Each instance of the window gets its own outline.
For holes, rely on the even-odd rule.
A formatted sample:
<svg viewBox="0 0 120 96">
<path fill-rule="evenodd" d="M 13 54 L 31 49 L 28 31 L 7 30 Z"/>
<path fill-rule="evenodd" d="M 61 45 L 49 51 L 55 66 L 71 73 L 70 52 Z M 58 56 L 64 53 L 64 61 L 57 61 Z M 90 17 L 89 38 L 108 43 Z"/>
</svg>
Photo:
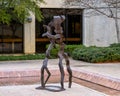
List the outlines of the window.
<svg viewBox="0 0 120 96">
<path fill-rule="evenodd" d="M 22 53 L 23 51 L 23 25 L 19 23 L 15 22 L 12 22 L 11 25 L 7 25 L 3 24 L 0 25 L 0 52 L 1 54 L 6 53 Z"/>
<path fill-rule="evenodd" d="M 41 52 L 45 52 L 46 49 L 45 48 L 46 44 L 49 44 L 49 42 L 48 38 L 43 38 L 42 35 L 45 31 L 46 32 L 43 27 L 43 24 L 47 24 L 46 25 L 53 19 L 53 16 L 60 15 L 64 15 L 66 17 L 65 21 L 62 25 L 64 31 L 63 34 L 65 38 L 65 41 L 64 42 L 68 44 L 81 44 L 82 42 L 82 10 L 78 9 L 60 9 L 52 8 L 54 9 L 50 8 L 52 9 L 48 8 L 50 9 L 44 8 L 46 9 L 41 9 L 42 13 L 43 13 L 44 19 L 42 22 L 38 22 L 36 19 L 36 52 Z M 54 31 L 51 33 L 54 34 Z M 41 50 L 42 48 L 42 51 Z"/>
</svg>

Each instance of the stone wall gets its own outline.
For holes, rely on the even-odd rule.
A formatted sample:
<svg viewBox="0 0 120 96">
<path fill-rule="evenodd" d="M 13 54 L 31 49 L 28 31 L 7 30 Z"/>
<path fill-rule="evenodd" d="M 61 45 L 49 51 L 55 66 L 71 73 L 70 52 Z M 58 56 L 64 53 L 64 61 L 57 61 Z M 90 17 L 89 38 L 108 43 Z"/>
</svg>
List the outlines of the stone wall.
<svg viewBox="0 0 120 96">
<path fill-rule="evenodd" d="M 113 43 L 117 43 L 117 35 L 116 31 L 115 22 L 113 18 L 109 18 L 103 15 L 94 15 L 90 16 L 86 15 L 86 12 L 89 10 L 84 10 L 83 17 L 83 39 L 84 45 L 89 46 L 98 46 L 102 47 L 103 46 L 108 46 Z"/>
</svg>

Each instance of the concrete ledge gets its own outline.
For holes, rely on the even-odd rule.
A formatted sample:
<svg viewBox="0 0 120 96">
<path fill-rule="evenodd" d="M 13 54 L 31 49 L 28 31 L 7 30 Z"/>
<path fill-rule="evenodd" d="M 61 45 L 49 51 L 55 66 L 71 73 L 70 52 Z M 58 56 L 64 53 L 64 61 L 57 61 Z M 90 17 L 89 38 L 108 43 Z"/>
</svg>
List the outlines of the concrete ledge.
<svg viewBox="0 0 120 96">
<path fill-rule="evenodd" d="M 89 72 L 87 71 L 81 70 L 77 71 L 79 70 L 75 71 L 77 70 L 73 70 L 73 76 L 77 78 L 92 82 L 100 85 L 105 86 L 109 88 L 115 89 L 116 90 L 120 90 L 120 79 L 118 79 L 106 76 L 96 73 Z"/>
<path fill-rule="evenodd" d="M 18 70 L 20 71 L 16 70 L 2 71 L 0 71 L 0 79 L 5 78 L 15 78 L 28 77 L 40 77 L 40 69 L 32 69 L 34 70 L 30 69 L 32 70 Z M 50 70 L 52 76 L 53 75 L 58 75 L 61 73 L 57 70 Z M 46 73 L 45 71 L 45 75 L 48 75 Z"/>
<path fill-rule="evenodd" d="M 82 70 L 73 70 L 73 77 L 80 79 L 81 79 L 95 83 L 101 85 L 117 90 L 120 90 L 120 80 L 118 79 L 117 79 L 110 77 L 106 76 L 96 73 L 89 72 Z M 29 77 L 39 77 L 40 79 L 40 69 L 34 69 L 32 70 L 18 70 L 20 71 L 16 70 L 2 71 L 0 71 L 0 83 L 1 81 L 4 82 L 4 81 L 7 82 L 7 80 L 11 80 L 7 78 L 13 78 L 12 81 L 16 81 L 18 78 Z M 57 76 L 58 79 L 58 75 L 60 78 L 60 74 L 59 70 L 55 69 L 56 70 L 50 70 L 52 76 Z M 68 75 L 67 71 L 65 71 L 65 75 Z M 47 76 L 47 75 L 45 72 L 45 76 Z M 66 79 L 68 79 L 67 77 Z"/>
</svg>

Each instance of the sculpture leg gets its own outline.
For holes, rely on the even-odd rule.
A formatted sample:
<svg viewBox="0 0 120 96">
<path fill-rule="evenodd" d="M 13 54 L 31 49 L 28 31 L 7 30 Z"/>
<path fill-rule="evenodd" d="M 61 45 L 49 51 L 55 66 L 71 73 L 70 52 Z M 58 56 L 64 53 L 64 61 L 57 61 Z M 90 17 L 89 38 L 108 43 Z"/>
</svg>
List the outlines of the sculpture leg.
<svg viewBox="0 0 120 96">
<path fill-rule="evenodd" d="M 43 62 L 43 65 L 41 69 L 41 85 L 44 89 L 46 83 L 47 83 L 48 80 L 51 74 L 47 67 L 48 61 L 48 57 L 50 57 L 50 52 L 53 47 L 55 44 L 54 42 L 51 42 L 47 50 L 46 51 L 46 57 Z M 45 69 L 48 75 L 45 81 L 44 80 L 44 71 Z"/>
<path fill-rule="evenodd" d="M 65 53 L 64 52 L 64 56 L 66 63 L 67 70 L 69 74 L 69 88 L 71 88 L 72 82 L 72 71 L 70 67 L 70 62 L 67 54 Z"/>
<path fill-rule="evenodd" d="M 41 71 L 41 86 L 44 88 L 45 87 L 44 82 L 44 66 L 42 66 Z"/>
<path fill-rule="evenodd" d="M 41 85 L 43 89 L 45 87 L 44 82 L 44 68 L 45 70 L 44 66 L 44 64 L 41 69 Z"/>
<path fill-rule="evenodd" d="M 67 70 L 69 74 L 69 88 L 71 88 L 72 82 L 72 71 L 69 64 L 69 61 L 65 61 L 67 62 L 66 67 L 67 65 Z"/>
<path fill-rule="evenodd" d="M 49 58 L 45 58 L 44 62 L 43 60 L 43 65 L 41 69 L 41 84 L 42 88 L 44 88 L 46 83 L 47 83 L 48 80 L 51 74 L 50 73 L 47 67 L 48 59 Z M 44 73 L 45 69 L 48 74 L 47 78 L 46 79 L 44 83 Z"/>
<path fill-rule="evenodd" d="M 49 72 L 48 68 L 46 68 L 46 73 L 47 71 L 48 75 L 45 81 L 44 86 L 46 84 L 51 75 L 50 70 Z"/>
<path fill-rule="evenodd" d="M 60 84 L 61 82 L 61 88 L 64 89 L 64 69 L 62 64 L 62 60 L 63 60 L 62 56 L 59 56 L 59 67 L 61 75 L 61 79 Z"/>
</svg>

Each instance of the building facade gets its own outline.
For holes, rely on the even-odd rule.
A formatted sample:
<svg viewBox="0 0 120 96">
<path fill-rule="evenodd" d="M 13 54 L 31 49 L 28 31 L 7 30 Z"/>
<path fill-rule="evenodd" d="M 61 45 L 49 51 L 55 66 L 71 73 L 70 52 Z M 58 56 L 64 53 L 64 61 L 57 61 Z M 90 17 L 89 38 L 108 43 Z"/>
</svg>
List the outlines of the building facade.
<svg viewBox="0 0 120 96">
<path fill-rule="evenodd" d="M 63 0 L 45 0 L 46 4 L 44 4 L 40 5 L 40 7 L 44 17 L 44 20 L 40 22 L 38 22 L 34 16 L 34 15 L 30 14 L 32 15 L 28 18 L 32 18 L 30 22 L 26 22 L 24 25 L 18 24 L 17 23 L 15 28 L 15 26 L 3 26 L 3 24 L 0 28 L 0 37 L 1 35 L 0 42 L 0 52 L 1 54 L 6 53 L 19 53 L 32 54 L 36 53 L 43 52 L 45 51 L 45 47 L 49 42 L 50 41 L 46 38 L 42 38 L 42 33 L 46 32 L 45 31 L 42 26 L 44 25 L 42 24 L 48 24 L 52 17 L 58 15 L 64 15 L 66 18 L 65 22 L 62 25 L 64 30 L 65 42 L 65 43 L 70 44 L 82 44 L 86 46 L 100 46 L 100 47 L 104 46 L 108 46 L 113 43 L 117 43 L 117 37 L 114 19 L 106 17 L 102 15 L 87 16 L 86 13 L 90 10 L 88 9 L 84 9 L 80 7 L 73 6 L 69 7 L 63 6 Z"/>
</svg>

